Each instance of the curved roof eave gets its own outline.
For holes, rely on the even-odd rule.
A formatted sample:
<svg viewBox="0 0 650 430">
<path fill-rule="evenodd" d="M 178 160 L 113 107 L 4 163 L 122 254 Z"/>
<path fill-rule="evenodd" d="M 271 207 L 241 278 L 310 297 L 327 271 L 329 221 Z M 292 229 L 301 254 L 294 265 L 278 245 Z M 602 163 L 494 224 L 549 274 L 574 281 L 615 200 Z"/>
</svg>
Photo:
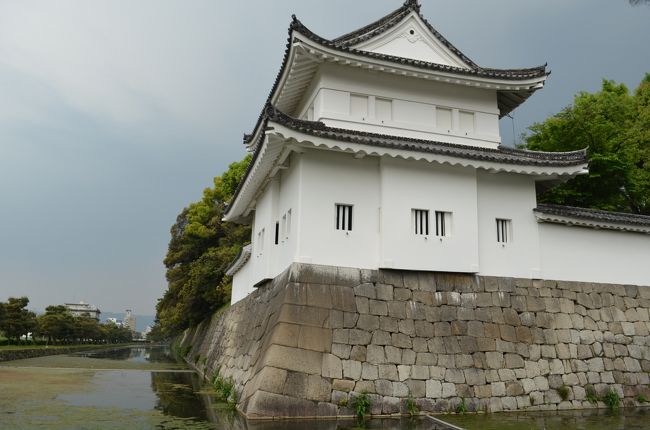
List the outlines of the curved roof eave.
<svg viewBox="0 0 650 430">
<path fill-rule="evenodd" d="M 292 20 L 288 29 L 288 38 L 282 63 L 266 102 L 274 105 L 282 88 L 281 84 L 287 80 L 290 69 L 289 65 L 294 54 L 297 41 L 309 41 L 327 49 L 332 50 L 341 54 L 358 56 L 367 60 L 382 61 L 390 63 L 398 67 L 409 67 L 426 72 L 439 72 L 467 78 L 475 78 L 499 81 L 504 84 L 508 82 L 530 81 L 531 88 L 516 91 L 498 90 L 499 95 L 498 99 L 500 112 L 500 117 L 505 116 L 528 98 L 534 91 L 542 86 L 544 81 L 550 72 L 546 70 L 546 64 L 530 68 L 508 69 L 481 68 L 466 57 L 431 27 L 436 36 L 451 49 L 473 68 L 468 69 L 383 54 L 360 50 L 337 44 L 336 39 L 332 40 L 325 39 L 308 29 L 296 16 L 292 14 Z M 259 116 L 252 134 L 244 134 L 244 144 L 249 145 L 259 134 L 263 111 Z M 407 1 L 403 7 L 409 4 L 412 9 L 417 2 Z M 429 26 L 428 22 L 422 17 L 423 21 Z M 303 37 L 295 37 L 294 33 Z M 417 10 L 419 15 L 419 4 Z"/>
</svg>

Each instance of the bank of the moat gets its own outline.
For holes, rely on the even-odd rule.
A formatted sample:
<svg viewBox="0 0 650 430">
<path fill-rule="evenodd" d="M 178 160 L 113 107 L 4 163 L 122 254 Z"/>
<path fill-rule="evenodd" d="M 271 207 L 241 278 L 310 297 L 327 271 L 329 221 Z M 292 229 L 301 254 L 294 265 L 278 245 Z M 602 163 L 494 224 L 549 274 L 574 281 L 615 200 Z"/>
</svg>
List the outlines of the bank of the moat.
<svg viewBox="0 0 650 430">
<path fill-rule="evenodd" d="M 384 270 L 374 271 L 299 264 L 294 264 L 280 276 L 257 289 L 253 294 L 183 336 L 181 345 L 189 349 L 187 359 L 207 376 L 219 375 L 234 380 L 239 396 L 238 408 L 249 418 L 307 416 L 333 417 L 353 414 L 349 406 L 358 393 L 367 392 L 372 402 L 372 415 L 405 413 L 407 398 L 414 398 L 421 411 L 438 412 L 454 411 L 463 398 L 468 411 L 551 410 L 605 408 L 606 404 L 600 400 L 608 393 L 620 397 L 620 407 L 635 407 L 650 397 L 650 317 L 650 287 L 474 276 L 459 274 Z"/>
</svg>

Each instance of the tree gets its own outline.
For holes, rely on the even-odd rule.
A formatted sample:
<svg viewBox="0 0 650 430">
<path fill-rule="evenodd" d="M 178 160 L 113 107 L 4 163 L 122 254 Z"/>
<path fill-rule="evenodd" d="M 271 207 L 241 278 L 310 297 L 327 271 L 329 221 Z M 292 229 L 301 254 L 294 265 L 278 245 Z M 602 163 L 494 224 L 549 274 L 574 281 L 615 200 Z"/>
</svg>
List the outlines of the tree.
<svg viewBox="0 0 650 430">
<path fill-rule="evenodd" d="M 36 321 L 34 313 L 26 309 L 29 302 L 28 297 L 22 297 L 18 298 L 9 298 L 7 302 L 2 305 L 4 317 L 0 321 L 0 329 L 4 332 L 6 337 L 10 339 L 19 340 L 21 336 L 26 335 L 34 330 L 36 326 Z"/>
<path fill-rule="evenodd" d="M 75 323 L 75 319 L 66 307 L 62 305 L 53 305 L 46 308 L 45 314 L 41 315 L 37 318 L 38 324 L 38 329 L 37 331 L 40 336 L 47 337 L 49 342 L 56 341 L 69 341 L 73 339 L 76 330 Z"/>
<path fill-rule="evenodd" d="M 166 276 L 168 283 L 168 289 L 157 305 L 157 317 L 160 322 L 161 336 L 170 336 L 188 327 L 196 325 L 230 300 L 230 281 L 225 274 L 227 267 L 250 237 L 250 228 L 246 226 L 236 225 L 222 221 L 227 202 L 231 199 L 251 159 L 250 155 L 239 162 L 232 163 L 223 175 L 214 178 L 214 187 L 205 189 L 201 200 L 191 204 L 180 213 L 171 229 L 171 238 L 164 263 L 167 269 Z"/>
<path fill-rule="evenodd" d="M 541 123 L 537 123 L 530 127 L 531 134 L 525 138 L 528 149 L 546 151 L 568 151 L 588 148 L 589 174 L 577 176 L 566 183 L 541 193 L 538 199 L 542 202 L 650 215 L 650 74 L 647 74 L 633 94 L 622 84 L 604 79 L 601 91 L 592 94 L 583 92 L 576 95 L 573 104 Z"/>
</svg>

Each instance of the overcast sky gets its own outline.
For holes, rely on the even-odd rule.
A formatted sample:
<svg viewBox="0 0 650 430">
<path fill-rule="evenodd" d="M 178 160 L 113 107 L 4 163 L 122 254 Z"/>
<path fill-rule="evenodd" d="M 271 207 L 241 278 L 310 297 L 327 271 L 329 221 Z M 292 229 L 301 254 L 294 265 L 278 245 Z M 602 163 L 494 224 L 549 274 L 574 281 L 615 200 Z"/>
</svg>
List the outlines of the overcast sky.
<svg viewBox="0 0 650 430">
<path fill-rule="evenodd" d="M 244 156 L 241 134 L 251 130 L 279 69 L 292 12 L 315 33 L 331 38 L 357 28 L 399 7 L 403 0 L 335 0 L 85 1 L 0 1 L 0 302 L 10 296 L 28 295 L 35 309 L 72 300 L 90 302 L 109 312 L 131 308 L 140 314 L 153 314 L 156 301 L 166 287 L 162 262 L 169 238 L 169 230 L 181 208 L 200 197 L 203 188 L 231 162 Z M 545 88 L 514 113 L 516 134 L 569 104 L 577 91 L 595 91 L 604 77 L 635 87 L 650 67 L 650 6 L 631 7 L 627 0 L 463 0 L 424 0 L 422 10 L 433 26 L 478 64 L 488 67 L 528 67 L 548 62 L 552 74 Z M 504 143 L 512 143 L 512 121 L 506 118 L 501 125 Z"/>
</svg>

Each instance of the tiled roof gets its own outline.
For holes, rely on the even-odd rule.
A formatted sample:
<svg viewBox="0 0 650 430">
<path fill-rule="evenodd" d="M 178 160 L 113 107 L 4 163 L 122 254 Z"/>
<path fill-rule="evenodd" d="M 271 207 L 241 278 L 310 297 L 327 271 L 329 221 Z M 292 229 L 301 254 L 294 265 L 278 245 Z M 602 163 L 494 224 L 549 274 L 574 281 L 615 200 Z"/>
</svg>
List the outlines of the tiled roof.
<svg viewBox="0 0 650 430">
<path fill-rule="evenodd" d="M 416 12 L 429 30 L 440 42 L 472 68 L 478 68 L 480 67 L 465 55 L 435 29 L 420 12 L 420 3 L 416 0 L 407 0 L 402 7 L 380 19 L 364 27 L 332 40 L 335 43 L 341 46 L 352 46 L 368 40 L 389 30 L 400 22 L 405 17 L 412 12 Z"/>
<path fill-rule="evenodd" d="M 570 152 L 543 152 L 514 149 L 501 146 L 497 149 L 485 148 L 428 140 L 411 138 L 345 129 L 330 127 L 321 122 L 301 120 L 288 116 L 274 107 L 269 105 L 265 110 L 266 119 L 276 122 L 296 131 L 313 136 L 366 145 L 437 154 L 463 158 L 510 164 L 546 166 L 573 166 L 587 163 L 586 150 L 581 150 Z"/>
<path fill-rule="evenodd" d="M 332 49 L 361 56 L 424 69 L 478 77 L 509 80 L 524 80 L 542 77 L 550 74 L 546 70 L 546 65 L 529 68 L 507 69 L 484 68 L 477 65 L 434 29 L 420 13 L 420 6 L 417 0 L 407 0 L 401 8 L 373 23 L 353 32 L 332 40 L 326 39 L 312 32 L 293 15 L 288 31 L 289 34 L 281 67 L 276 77 L 271 90 L 267 99 L 268 104 L 276 92 L 282 77 L 288 65 L 293 38 L 294 31 L 317 43 Z M 420 17 L 437 39 L 469 65 L 469 69 L 366 51 L 350 48 L 351 45 L 361 42 L 360 38 L 371 37 L 384 32 L 400 22 L 411 11 L 417 12 Z M 499 92 L 498 101 L 502 116 L 506 115 L 527 98 L 535 90 L 528 90 L 523 94 L 505 93 Z M 250 143 L 253 138 L 253 134 L 244 134 L 244 144 Z M 258 129 L 263 117 L 263 111 L 259 116 L 254 130 Z"/>
<path fill-rule="evenodd" d="M 549 73 L 546 72 L 546 65 L 543 65 L 531 68 L 509 69 L 503 69 L 483 68 L 476 65 L 459 51 L 455 48 L 453 48 L 457 54 L 472 66 L 470 69 L 429 62 L 413 59 L 366 51 L 352 48 L 346 44 L 341 44 L 318 36 L 301 23 L 294 15 L 290 28 L 296 31 L 311 40 L 327 47 L 344 52 L 348 52 L 353 54 L 370 58 L 388 61 L 398 64 L 407 65 L 424 69 L 450 72 L 458 74 L 479 76 L 480 77 L 513 80 L 521 80 L 545 76 Z M 444 40 L 451 47 L 453 46 L 440 35 L 441 41 Z M 432 31 L 439 35 L 436 30 L 431 27 Z"/>
<path fill-rule="evenodd" d="M 626 213 L 614 212 L 585 208 L 547 204 L 539 204 L 534 211 L 539 213 L 564 217 L 575 218 L 592 221 L 606 223 L 624 224 L 645 227 L 650 227 L 650 216 Z"/>
</svg>

